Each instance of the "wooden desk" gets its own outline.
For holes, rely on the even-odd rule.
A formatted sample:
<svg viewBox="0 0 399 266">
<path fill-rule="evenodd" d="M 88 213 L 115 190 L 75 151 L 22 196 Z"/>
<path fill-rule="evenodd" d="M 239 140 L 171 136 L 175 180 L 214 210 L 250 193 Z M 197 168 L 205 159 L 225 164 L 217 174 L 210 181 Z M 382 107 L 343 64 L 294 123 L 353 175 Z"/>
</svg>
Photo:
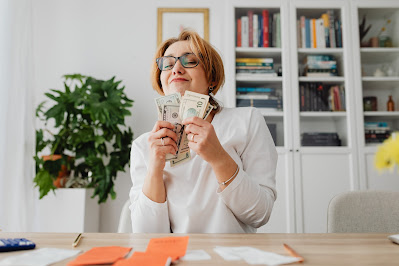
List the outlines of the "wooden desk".
<svg viewBox="0 0 399 266">
<path fill-rule="evenodd" d="M 283 243 L 287 243 L 306 259 L 303 265 L 337 265 L 341 266 L 350 265 L 399 265 L 399 245 L 393 243 L 386 237 L 390 234 L 187 234 L 190 236 L 188 250 L 203 249 L 212 257 L 211 261 L 195 261 L 189 262 L 181 261 L 177 265 L 248 265 L 243 261 L 233 262 L 224 260 L 212 250 L 216 246 L 248 246 L 284 255 L 288 255 L 283 247 Z M 172 236 L 165 234 L 128 234 L 106 233 L 84 233 L 81 241 L 76 249 L 87 250 L 93 247 L 117 245 L 133 247 L 136 251 L 145 251 L 150 238 Z M 0 238 L 24 237 L 35 242 L 38 248 L 48 247 L 72 249 L 71 245 L 77 235 L 72 233 L 10 233 L 0 232 Z M 25 251 L 0 253 L 0 259 L 7 256 L 20 254 Z M 70 259 L 55 265 L 65 265 Z"/>
</svg>

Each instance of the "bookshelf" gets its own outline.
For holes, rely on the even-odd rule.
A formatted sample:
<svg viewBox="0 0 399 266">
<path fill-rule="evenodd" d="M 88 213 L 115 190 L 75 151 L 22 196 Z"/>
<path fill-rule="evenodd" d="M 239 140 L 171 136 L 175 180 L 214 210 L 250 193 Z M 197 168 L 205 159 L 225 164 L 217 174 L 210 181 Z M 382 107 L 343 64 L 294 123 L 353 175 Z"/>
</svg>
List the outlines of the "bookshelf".
<svg viewBox="0 0 399 266">
<path fill-rule="evenodd" d="M 392 18 L 392 32 L 399 32 L 399 2 L 392 0 L 373 1 L 369 0 L 325 0 L 315 1 L 309 0 L 245 1 L 233 0 L 228 3 L 229 38 L 226 53 L 228 96 L 228 106 L 236 106 L 236 101 L 239 96 L 236 91 L 238 87 L 274 87 L 283 100 L 282 109 L 273 111 L 259 108 L 265 118 L 266 124 L 275 124 L 277 139 L 276 144 L 279 157 L 276 176 L 277 182 L 278 198 L 269 223 L 258 232 L 292 232 L 319 233 L 326 232 L 326 211 L 331 198 L 344 191 L 364 189 L 399 189 L 399 180 L 397 173 L 380 175 L 374 168 L 373 159 L 378 144 L 365 142 L 364 122 L 385 121 L 391 129 L 399 130 L 399 34 L 391 36 L 393 47 L 364 47 L 360 45 L 359 34 L 359 25 L 364 14 L 366 14 L 366 24 L 381 24 L 388 17 Z M 280 12 L 281 47 L 237 47 L 237 20 L 251 11 L 260 15 L 265 8 L 272 14 Z M 311 48 L 303 46 L 300 26 L 301 17 L 317 20 L 330 11 L 335 19 L 340 21 L 341 37 L 341 45 Z M 334 111 L 322 109 L 318 111 L 301 107 L 301 85 L 318 84 L 329 89 L 333 86 L 345 89 L 340 101 L 345 103 L 345 107 Z M 272 58 L 276 67 L 282 67 L 282 75 L 275 77 L 258 77 L 236 78 L 235 58 Z M 305 71 L 309 68 L 305 60 L 318 55 L 331 56 L 337 70 L 335 76 L 307 76 Z M 303 134 L 311 134 L 315 132 L 324 132 L 337 133 L 341 141 L 341 146 L 302 145 Z M 363 97 L 377 96 L 377 111 L 363 111 Z M 396 75 L 382 76 L 374 76 L 375 69 L 389 63 Z M 396 110 L 392 112 L 386 111 L 386 102 L 390 94 L 394 97 Z M 370 38 L 374 33 L 373 26 L 364 39 Z"/>
<path fill-rule="evenodd" d="M 235 45 L 229 47 L 227 80 L 232 81 L 228 85 L 232 88 L 228 101 L 232 106 L 236 106 L 236 100 L 242 96 L 236 92 L 239 87 L 274 87 L 277 93 L 282 96 L 282 109 L 273 111 L 260 108 L 270 129 L 271 124 L 275 125 L 277 139 L 276 144 L 279 156 L 276 176 L 277 180 L 278 199 L 275 204 L 275 208 L 269 223 L 257 232 L 325 232 L 325 216 L 329 200 L 335 195 L 358 185 L 357 176 L 356 137 L 354 121 L 353 98 L 352 62 L 348 55 L 352 53 L 350 45 L 349 4 L 345 1 L 308 1 L 296 0 L 264 1 L 260 2 L 254 0 L 243 3 L 239 0 L 230 2 L 231 6 L 229 20 L 231 24 L 229 41 Z M 266 8 L 270 14 L 280 13 L 281 41 L 280 47 L 237 47 L 237 19 L 247 15 L 250 10 L 255 14 L 261 14 Z M 310 18 L 318 18 L 328 10 L 334 10 L 334 14 L 342 23 L 342 47 L 311 48 L 299 47 L 296 29 L 298 19 L 302 16 L 306 16 Z M 348 104 L 344 111 L 300 111 L 300 84 L 309 84 L 316 83 L 329 87 L 337 85 L 346 89 L 344 99 Z M 236 58 L 273 58 L 274 68 L 282 67 L 282 75 L 275 77 L 256 77 L 240 78 L 236 76 L 235 62 Z M 338 76 L 320 77 L 311 77 L 303 75 L 305 67 L 304 60 L 310 55 L 329 55 L 335 58 L 338 72 Z M 308 134 L 315 132 L 326 132 L 337 133 L 341 140 L 341 146 L 302 146 L 301 141 L 302 134 Z M 340 166 L 338 170 L 336 165 Z"/>
<path fill-rule="evenodd" d="M 371 25 L 370 29 L 361 41 L 359 37 L 353 39 L 353 50 L 357 60 L 354 61 L 354 67 L 355 83 L 357 90 L 356 107 L 357 121 L 359 174 L 360 186 L 361 189 L 375 189 L 394 190 L 399 188 L 399 179 L 397 173 L 380 173 L 374 169 L 374 156 L 379 143 L 372 143 L 367 137 L 366 133 L 371 132 L 367 124 L 383 122 L 389 127 L 390 131 L 399 131 L 399 33 L 399 1 L 386 0 L 377 2 L 371 1 L 355 1 L 351 2 L 352 24 L 354 36 L 359 36 L 359 25 L 364 17 L 366 18 L 366 26 Z M 374 38 L 374 42 L 371 42 L 372 38 L 379 35 L 382 27 L 386 27 L 386 31 L 391 39 L 391 43 L 392 47 L 381 47 L 380 43 L 375 41 L 379 38 Z M 365 109 L 363 97 L 376 97 L 376 110 Z M 395 102 L 395 111 L 387 111 L 387 102 L 390 94 Z M 378 142 L 383 141 L 384 137 L 381 137 Z M 387 20 L 392 21 L 386 25 Z M 383 74 L 378 70 L 382 70 Z"/>
</svg>

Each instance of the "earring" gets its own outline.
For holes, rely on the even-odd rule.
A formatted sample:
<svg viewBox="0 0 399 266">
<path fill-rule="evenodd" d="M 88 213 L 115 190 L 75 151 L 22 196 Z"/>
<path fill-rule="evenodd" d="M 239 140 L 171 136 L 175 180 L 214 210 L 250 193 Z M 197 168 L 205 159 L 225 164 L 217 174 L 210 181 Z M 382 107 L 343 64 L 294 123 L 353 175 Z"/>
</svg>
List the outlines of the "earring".
<svg viewBox="0 0 399 266">
<path fill-rule="evenodd" d="M 210 86 L 209 89 L 210 94 L 214 89 L 214 87 Z"/>
</svg>

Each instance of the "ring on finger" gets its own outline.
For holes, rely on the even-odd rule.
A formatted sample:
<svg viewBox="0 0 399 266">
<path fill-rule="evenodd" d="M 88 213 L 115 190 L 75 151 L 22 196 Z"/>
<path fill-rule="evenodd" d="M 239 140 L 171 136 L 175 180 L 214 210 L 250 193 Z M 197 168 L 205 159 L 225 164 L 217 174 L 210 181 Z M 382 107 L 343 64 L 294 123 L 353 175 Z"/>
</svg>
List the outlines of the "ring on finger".
<svg viewBox="0 0 399 266">
<path fill-rule="evenodd" d="M 195 134 L 192 134 L 191 141 L 194 142 L 194 140 Z"/>
<path fill-rule="evenodd" d="M 164 142 L 164 138 L 162 136 L 161 140 L 160 138 L 162 146 L 165 146 Z"/>
</svg>

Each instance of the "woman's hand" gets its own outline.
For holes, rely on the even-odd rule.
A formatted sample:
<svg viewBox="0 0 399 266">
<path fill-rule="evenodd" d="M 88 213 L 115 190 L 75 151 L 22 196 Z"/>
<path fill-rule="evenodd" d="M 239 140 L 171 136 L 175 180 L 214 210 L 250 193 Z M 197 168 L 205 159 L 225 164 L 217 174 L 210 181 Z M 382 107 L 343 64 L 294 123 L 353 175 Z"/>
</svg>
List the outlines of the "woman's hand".
<svg viewBox="0 0 399 266">
<path fill-rule="evenodd" d="M 177 134 L 173 131 L 174 127 L 171 123 L 164 121 L 157 121 L 154 127 L 149 136 L 148 141 L 150 149 L 150 160 L 149 164 L 151 170 L 155 171 L 159 171 L 164 169 L 165 165 L 165 158 L 166 154 L 170 153 L 172 154 L 176 154 L 178 148 L 176 143 L 177 139 Z"/>
<path fill-rule="evenodd" d="M 219 160 L 226 156 L 226 152 L 220 143 L 212 124 L 198 117 L 191 117 L 182 121 L 183 125 L 185 125 L 185 132 L 187 133 L 187 137 L 189 141 L 189 147 L 193 150 L 206 161 L 209 163 L 211 163 Z"/>
</svg>

